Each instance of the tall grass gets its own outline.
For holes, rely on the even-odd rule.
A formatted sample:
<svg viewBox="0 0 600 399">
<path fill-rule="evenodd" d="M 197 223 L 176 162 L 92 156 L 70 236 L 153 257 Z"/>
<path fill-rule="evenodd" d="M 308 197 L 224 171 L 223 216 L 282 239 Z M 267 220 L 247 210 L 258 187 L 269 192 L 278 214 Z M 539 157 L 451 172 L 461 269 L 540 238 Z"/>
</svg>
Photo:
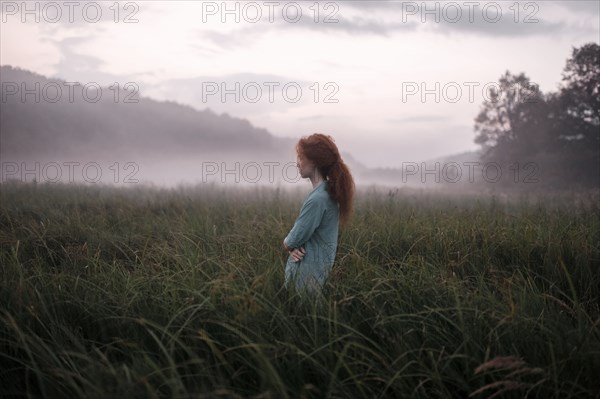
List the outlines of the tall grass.
<svg viewBox="0 0 600 399">
<path fill-rule="evenodd" d="M 546 198 L 525 195 L 514 198 L 453 195 L 429 192 L 363 190 L 358 193 L 353 224 L 341 231 L 336 264 L 322 295 L 312 298 L 282 288 L 285 257 L 281 243 L 297 215 L 304 195 L 257 188 L 243 193 L 230 189 L 182 188 L 170 191 L 147 187 L 121 188 L 63 185 L 2 184 L 0 194 L 1 287 L 0 292 L 0 397 L 120 398 L 387 398 L 493 398 L 600 398 L 600 338 L 600 226 L 598 193 L 554 195 Z"/>
</svg>

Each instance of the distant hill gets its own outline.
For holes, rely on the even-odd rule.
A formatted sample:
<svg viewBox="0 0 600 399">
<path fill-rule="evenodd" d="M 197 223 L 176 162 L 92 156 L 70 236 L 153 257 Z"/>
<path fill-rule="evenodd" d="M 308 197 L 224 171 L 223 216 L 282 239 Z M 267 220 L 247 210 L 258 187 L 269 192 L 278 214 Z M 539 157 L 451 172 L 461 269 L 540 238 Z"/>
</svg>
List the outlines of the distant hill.
<svg viewBox="0 0 600 399">
<path fill-rule="evenodd" d="M 166 168 L 178 168 L 175 178 L 197 173 L 201 162 L 227 162 L 227 167 L 236 162 L 278 162 L 283 163 L 295 162 L 294 144 L 298 138 L 276 137 L 263 128 L 256 128 L 247 120 L 223 114 L 219 115 L 208 109 L 200 111 L 188 106 L 169 101 L 163 102 L 144 97 L 130 91 L 90 87 L 84 93 L 83 88 L 59 79 L 53 79 L 25 70 L 8 66 L 0 66 L 0 79 L 2 86 L 0 109 L 0 159 L 4 162 L 61 162 L 74 160 L 99 162 L 130 161 L 145 165 L 144 170 L 162 174 L 168 179 Z M 346 152 L 341 154 L 353 170 L 359 173 L 366 168 Z M 100 92 L 100 100 L 93 101 Z"/>
<path fill-rule="evenodd" d="M 115 102 L 115 90 L 101 87 L 101 98 L 97 103 L 85 99 L 81 86 L 73 86 L 72 103 L 69 99 L 69 86 L 64 80 L 50 79 L 28 71 L 2 65 L 0 72 L 2 84 L 2 101 L 0 114 L 2 137 L 0 152 L 2 158 L 36 158 L 40 155 L 56 157 L 87 156 L 99 157 L 120 155 L 127 156 L 136 155 L 162 158 L 189 156 L 226 151 L 269 155 L 288 144 L 290 140 L 276 138 L 263 129 L 253 127 L 247 120 L 216 114 L 210 110 L 199 111 L 187 106 L 171 102 L 160 102 L 134 94 L 129 100 L 139 99 L 138 103 L 125 103 L 128 92 L 119 91 L 119 100 Z M 40 95 L 37 102 L 33 93 L 21 98 L 23 83 L 26 89 L 31 90 L 38 86 Z M 97 91 L 93 87 L 87 91 L 90 98 L 95 98 Z M 58 101 L 50 102 L 56 97 L 57 87 L 63 92 Z M 11 95 L 16 85 L 19 92 Z"/>
<path fill-rule="evenodd" d="M 276 137 L 265 129 L 255 127 L 247 120 L 223 114 L 219 115 L 209 109 L 201 110 L 170 101 L 157 101 L 123 89 L 87 87 L 84 91 L 81 85 L 75 85 L 63 80 L 50 78 L 25 70 L 8 66 L 0 66 L 0 78 L 2 89 L 0 104 L 0 159 L 4 162 L 62 162 L 71 161 L 104 163 L 106 169 L 115 162 L 136 162 L 141 180 L 165 184 L 176 181 L 195 181 L 203 174 L 209 162 L 225 170 L 235 170 L 235 164 L 240 163 L 242 168 L 250 163 L 278 162 L 279 170 L 274 172 L 280 176 L 284 173 L 293 176 L 293 168 L 285 169 L 285 165 L 296 162 L 294 146 L 298 138 Z M 342 156 L 354 175 L 358 184 L 379 184 L 402 185 L 402 170 L 392 168 L 367 168 L 350 154 L 343 151 Z M 218 173 L 216 177 L 229 181 L 235 177 Z M 261 180 L 266 181 L 268 168 L 263 167 Z M 469 158 L 474 154 L 464 152 L 460 157 Z"/>
<path fill-rule="evenodd" d="M 441 164 L 447 163 L 454 162 L 461 164 L 465 162 L 481 162 L 481 151 L 467 151 L 459 153 L 431 159 L 424 161 L 429 165 L 435 164 L 437 161 Z"/>
<path fill-rule="evenodd" d="M 409 186 L 418 188 L 448 186 L 451 181 L 456 178 L 457 168 L 456 163 L 460 169 L 461 177 L 456 180 L 462 183 L 468 182 L 469 164 L 465 165 L 464 162 L 480 162 L 480 151 L 467 151 L 461 153 L 435 158 L 420 162 L 415 162 L 410 165 L 405 165 L 405 169 L 384 167 L 365 169 L 361 175 L 362 179 L 367 182 L 390 186 Z M 473 166 L 472 170 L 478 172 L 473 174 L 479 174 L 479 168 Z M 437 165 L 437 172 L 433 173 L 429 173 L 426 171 L 436 171 Z M 435 181 L 439 179 L 439 184 Z M 443 169 L 445 165 L 447 169 Z"/>
</svg>

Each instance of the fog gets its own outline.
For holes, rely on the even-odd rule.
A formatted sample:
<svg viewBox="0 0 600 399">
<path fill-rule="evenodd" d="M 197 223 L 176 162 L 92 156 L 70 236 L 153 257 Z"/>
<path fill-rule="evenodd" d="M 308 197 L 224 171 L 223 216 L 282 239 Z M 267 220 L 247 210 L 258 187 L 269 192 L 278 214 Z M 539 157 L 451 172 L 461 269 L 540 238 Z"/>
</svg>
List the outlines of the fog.
<svg viewBox="0 0 600 399">
<path fill-rule="evenodd" d="M 204 184 L 245 187 L 259 186 L 289 188 L 310 184 L 298 176 L 294 146 L 300 137 L 319 132 L 333 136 L 358 186 L 402 187 L 470 191 L 577 189 L 593 186 L 598 176 L 598 106 L 584 92 L 598 93 L 598 70 L 565 78 L 566 68 L 578 48 L 593 65 L 600 31 L 598 2 L 468 2 L 462 3 L 374 1 L 296 3 L 234 2 L 156 2 L 82 2 L 76 7 L 71 4 L 2 2 L 0 135 L 1 181 L 135 185 L 176 186 Z M 508 113 L 527 116 L 507 126 L 501 115 Z M 548 124 L 549 115 L 563 115 L 558 123 Z"/>
</svg>

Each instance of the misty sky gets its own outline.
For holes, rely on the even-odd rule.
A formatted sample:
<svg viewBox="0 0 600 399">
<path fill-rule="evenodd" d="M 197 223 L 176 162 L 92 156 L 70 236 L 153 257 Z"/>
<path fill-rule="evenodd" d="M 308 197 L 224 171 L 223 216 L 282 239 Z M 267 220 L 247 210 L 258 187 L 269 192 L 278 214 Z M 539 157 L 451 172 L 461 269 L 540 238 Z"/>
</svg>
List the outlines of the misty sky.
<svg viewBox="0 0 600 399">
<path fill-rule="evenodd" d="M 44 75 L 82 83 L 95 82 L 105 85 L 133 82 L 139 86 L 141 96 L 173 101 L 249 119 L 253 125 L 268 129 L 273 135 L 297 137 L 315 132 L 331 133 L 342 150 L 350 152 L 367 166 L 399 166 L 403 162 L 424 160 L 478 148 L 474 143 L 473 121 L 485 97 L 483 87 L 497 81 L 504 72 L 524 73 L 545 92 L 558 90 L 562 71 L 573 47 L 600 40 L 600 1 L 590 1 L 486 2 L 426 2 L 427 14 L 419 2 L 364 1 L 306 2 L 227 2 L 231 14 L 225 14 L 222 2 L 163 1 L 109 2 L 79 2 L 75 7 L 56 1 L 57 7 L 35 2 L 26 3 L 33 14 L 25 14 L 21 2 L 2 1 L 2 19 L 0 37 L 0 64 L 24 68 Z M 232 93 L 221 99 L 221 84 L 236 93 L 236 81 L 239 85 L 239 104 Z M 423 87 L 432 91 L 422 100 Z M 40 22 L 35 21 L 36 6 L 39 11 Z M 97 10 L 103 14 L 95 23 Z M 262 90 L 260 99 L 256 87 Z"/>
</svg>

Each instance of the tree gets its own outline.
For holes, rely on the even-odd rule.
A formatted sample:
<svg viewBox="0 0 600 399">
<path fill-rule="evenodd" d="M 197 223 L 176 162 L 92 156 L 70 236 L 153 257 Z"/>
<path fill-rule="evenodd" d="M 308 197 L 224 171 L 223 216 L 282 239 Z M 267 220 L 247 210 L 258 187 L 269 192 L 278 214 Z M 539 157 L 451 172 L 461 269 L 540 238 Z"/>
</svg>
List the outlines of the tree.
<svg viewBox="0 0 600 399">
<path fill-rule="evenodd" d="M 543 172 L 545 186 L 572 188 L 578 186 L 597 187 L 600 183 L 600 46 L 594 42 L 572 50 L 572 57 L 567 60 L 563 75 L 563 84 L 558 92 L 543 94 L 524 74 L 514 75 L 507 71 L 500 79 L 496 89 L 491 90 L 489 101 L 485 102 L 475 121 L 476 142 L 483 147 L 483 160 L 498 162 L 503 166 L 518 162 L 535 162 Z"/>
<path fill-rule="evenodd" d="M 485 101 L 479 114 L 475 120 L 475 130 L 478 134 L 475 139 L 476 143 L 481 145 L 484 151 L 483 157 L 486 161 L 509 162 L 516 157 L 536 152 L 539 139 L 540 123 L 544 120 L 539 116 L 545 112 L 545 103 L 543 94 L 539 90 L 538 85 L 531 82 L 525 74 L 513 75 L 507 70 L 504 75 L 500 77 L 498 85 L 490 89 L 488 101 Z"/>
<path fill-rule="evenodd" d="M 564 85 L 561 90 L 561 94 L 565 102 L 566 110 L 567 114 L 583 123 L 596 127 L 600 127 L 600 46 L 595 43 L 587 43 L 578 49 L 573 47 L 572 58 L 568 59 L 563 74 L 563 79 Z M 600 129 L 596 129 L 595 139 L 597 139 Z"/>
<path fill-rule="evenodd" d="M 588 185 L 600 185 L 600 46 L 595 43 L 588 43 L 579 48 L 573 48 L 571 59 L 567 60 L 563 75 L 563 84 L 556 99 L 558 111 L 556 114 L 555 135 L 556 150 L 562 155 L 564 169 L 569 179 Z"/>
</svg>

